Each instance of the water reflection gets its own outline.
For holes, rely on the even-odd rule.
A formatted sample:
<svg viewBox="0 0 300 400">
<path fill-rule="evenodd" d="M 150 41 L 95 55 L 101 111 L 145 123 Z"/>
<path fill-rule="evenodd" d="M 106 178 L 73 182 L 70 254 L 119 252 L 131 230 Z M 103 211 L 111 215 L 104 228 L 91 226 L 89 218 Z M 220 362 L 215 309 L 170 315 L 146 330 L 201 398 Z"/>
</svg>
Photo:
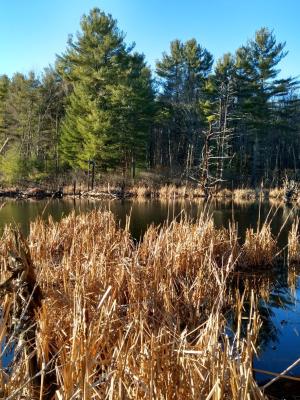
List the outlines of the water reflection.
<svg viewBox="0 0 300 400">
<path fill-rule="evenodd" d="M 126 215 L 131 215 L 131 223 L 130 227 L 133 235 L 138 239 L 141 235 L 150 224 L 160 224 L 181 214 L 183 210 L 192 218 L 197 217 L 201 212 L 206 211 L 212 212 L 216 226 L 219 227 L 223 226 L 228 227 L 230 221 L 233 219 L 237 222 L 239 234 L 242 238 L 247 227 L 256 227 L 258 220 L 263 221 L 267 218 L 271 207 L 269 202 L 265 202 L 259 203 L 252 200 L 235 201 L 227 200 L 226 201 L 216 200 L 207 205 L 203 200 L 199 199 L 194 201 L 184 200 L 178 200 L 174 201 L 166 200 L 126 200 L 122 201 L 114 200 L 95 200 L 87 199 L 75 200 L 71 198 L 61 200 L 57 199 L 51 200 L 9 200 L 0 211 L 0 230 L 6 223 L 14 223 L 19 224 L 25 233 L 28 233 L 30 222 L 40 216 L 46 220 L 50 214 L 57 221 L 74 210 L 76 213 L 88 211 L 97 208 L 108 209 L 112 211 L 120 222 L 121 226 L 125 225 Z M 282 243 L 286 242 L 287 232 L 290 227 L 292 219 L 297 212 L 296 209 L 282 205 L 277 211 L 275 216 L 272 220 L 271 227 L 274 234 L 278 234 L 283 223 L 288 220 L 280 236 L 282 237 Z M 0 206 L 4 203 L 3 199 L 0 199 Z"/>
<path fill-rule="evenodd" d="M 244 303 L 244 316 L 249 315 L 250 307 L 250 301 L 249 301 L 251 290 L 258 296 L 258 310 L 262 324 L 259 333 L 257 343 L 258 354 L 253 363 L 254 370 L 257 369 L 276 373 L 280 373 L 299 358 L 300 340 L 300 307 L 299 296 L 300 282 L 299 267 L 291 267 L 281 264 L 272 270 L 264 271 L 250 271 L 237 273 L 233 276 L 232 283 L 232 287 L 238 289 L 239 294 L 246 293 L 246 300 Z M 264 384 L 270 380 L 270 375 L 259 372 L 255 372 L 256 379 L 260 384 Z M 300 365 L 293 368 L 288 374 L 292 376 L 300 376 Z M 232 312 L 228 319 L 234 330 L 236 328 L 235 323 L 235 317 Z M 249 321 L 245 320 L 242 326 L 242 334 L 246 336 L 247 323 Z M 295 394 L 298 389 L 294 389 L 295 383 L 291 385 L 290 391 Z M 290 384 L 289 382 L 285 382 L 285 386 Z M 277 391 L 279 387 L 277 383 Z"/>
<path fill-rule="evenodd" d="M 276 276 L 267 301 L 263 299 L 260 301 L 259 310 L 263 322 L 259 337 L 259 342 L 260 350 L 257 358 L 254 363 L 254 367 L 264 370 L 271 371 L 277 373 L 281 372 L 299 358 L 300 346 L 300 314 L 299 289 L 300 279 L 299 275 L 293 277 L 293 287 L 288 286 L 291 278 L 288 268 L 283 268 Z M 289 375 L 300 376 L 300 364 L 291 370 Z M 260 382 L 271 379 L 269 376 L 259 373 L 256 378 Z"/>
</svg>

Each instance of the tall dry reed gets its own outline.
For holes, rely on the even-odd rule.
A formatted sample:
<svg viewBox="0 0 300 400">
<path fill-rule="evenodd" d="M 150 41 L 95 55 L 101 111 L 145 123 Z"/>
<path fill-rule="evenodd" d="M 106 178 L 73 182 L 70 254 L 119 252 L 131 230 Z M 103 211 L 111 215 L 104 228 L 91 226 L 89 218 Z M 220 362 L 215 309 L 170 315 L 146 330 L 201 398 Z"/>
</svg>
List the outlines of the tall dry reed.
<svg viewBox="0 0 300 400">
<path fill-rule="evenodd" d="M 1 370 L 0 378 L 4 398 L 9 399 L 24 396 L 28 398 L 84 399 L 263 399 L 263 395 L 254 380 L 252 373 L 253 344 L 260 325 L 254 307 L 250 311 L 247 338 L 240 337 L 241 313 L 237 313 L 237 331 L 233 342 L 227 334 L 223 309 L 230 306 L 231 297 L 227 295 L 227 280 L 235 265 L 238 254 L 237 234 L 234 226 L 229 230 L 215 228 L 211 219 L 203 215 L 194 223 L 185 218 L 159 228 L 149 227 L 141 243 L 135 245 L 127 229 L 120 229 L 110 212 L 93 211 L 89 214 L 76 216 L 72 214 L 58 223 L 37 221 L 31 225 L 28 246 L 35 271 L 37 284 L 42 292 L 42 303 L 35 315 L 36 333 L 35 352 L 38 360 L 39 374 L 39 391 L 32 394 L 32 382 L 25 362 L 31 356 L 24 351 L 15 359 L 10 371 Z M 8 341 L 10 314 L 14 300 L 13 293 L 5 293 L 1 300 L 3 309 L 0 325 L 0 339 Z M 7 229 L 0 243 L 1 281 L 9 276 L 8 261 L 12 240 L 12 232 Z M 238 306 L 242 310 L 242 300 Z"/>
<path fill-rule="evenodd" d="M 288 240 L 288 260 L 289 264 L 299 264 L 300 262 L 300 245 L 299 224 L 299 219 L 297 216 L 294 222 L 293 221 L 292 227 L 289 233 Z"/>
<path fill-rule="evenodd" d="M 241 263 L 243 266 L 250 267 L 259 267 L 272 266 L 276 258 L 277 250 L 277 245 L 276 240 L 273 236 L 271 230 L 270 224 L 266 222 L 260 227 L 255 230 L 252 228 L 248 228 L 246 231 L 246 235 L 244 244 L 242 248 Z"/>
<path fill-rule="evenodd" d="M 242 188 L 240 189 L 235 189 L 233 192 L 233 198 L 236 199 L 246 199 L 244 200 L 255 199 L 257 196 L 257 194 L 255 190 L 254 189 L 246 188 Z"/>
</svg>

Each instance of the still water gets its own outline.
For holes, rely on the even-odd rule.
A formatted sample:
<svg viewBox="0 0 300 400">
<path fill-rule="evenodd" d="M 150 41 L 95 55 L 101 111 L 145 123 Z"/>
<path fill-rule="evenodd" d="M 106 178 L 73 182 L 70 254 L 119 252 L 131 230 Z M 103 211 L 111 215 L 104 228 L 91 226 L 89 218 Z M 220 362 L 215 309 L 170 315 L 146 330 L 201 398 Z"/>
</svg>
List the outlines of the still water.
<svg viewBox="0 0 300 400">
<path fill-rule="evenodd" d="M 208 208 L 212 214 L 217 227 L 223 226 L 228 227 L 229 223 L 233 219 L 237 222 L 239 235 L 243 239 L 247 227 L 256 227 L 258 220 L 263 221 L 270 215 L 272 215 L 271 227 L 274 235 L 278 235 L 279 246 L 283 248 L 287 243 L 287 235 L 293 220 L 298 213 L 298 209 L 288 206 L 273 206 L 268 202 L 261 203 L 245 201 L 241 203 L 215 201 L 208 206 L 202 201 L 161 201 L 157 200 L 139 201 L 123 201 L 81 200 L 65 199 L 61 200 L 20 201 L 8 200 L 1 209 L 4 200 L 0 200 L 0 232 L 6 224 L 19 225 L 25 235 L 29 233 L 29 223 L 39 216 L 46 220 L 51 214 L 54 220 L 59 220 L 74 210 L 77 213 L 89 211 L 95 208 L 108 209 L 114 213 L 121 226 L 125 226 L 126 216 L 130 215 L 130 229 L 134 239 L 139 240 L 148 226 L 153 223 L 157 225 L 181 215 L 183 209 L 192 219 Z M 263 325 L 259 336 L 260 352 L 254 362 L 254 368 L 280 373 L 291 364 L 300 357 L 300 305 L 299 301 L 300 289 L 300 269 L 290 268 L 282 264 L 266 277 L 266 289 L 270 294 L 267 300 L 261 299 L 259 308 L 263 319 Z M 256 373 L 256 378 L 260 383 L 269 380 L 270 376 L 260 373 Z M 300 365 L 293 368 L 288 374 L 300 377 Z"/>
</svg>

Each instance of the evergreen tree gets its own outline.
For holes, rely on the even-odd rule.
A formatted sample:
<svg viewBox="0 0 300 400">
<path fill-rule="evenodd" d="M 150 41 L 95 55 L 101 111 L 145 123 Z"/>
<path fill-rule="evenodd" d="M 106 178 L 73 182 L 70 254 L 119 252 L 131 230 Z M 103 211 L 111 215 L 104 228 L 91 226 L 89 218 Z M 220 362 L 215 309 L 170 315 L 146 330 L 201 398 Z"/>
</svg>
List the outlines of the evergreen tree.
<svg viewBox="0 0 300 400">
<path fill-rule="evenodd" d="M 6 101 L 6 121 L 5 134 L 9 139 L 8 148 L 10 151 L 11 159 L 17 159 L 19 155 L 23 166 L 22 168 L 29 174 L 32 166 L 32 161 L 35 157 L 37 146 L 37 133 L 39 129 L 39 118 L 38 114 L 40 99 L 39 87 L 40 83 L 32 71 L 27 78 L 25 75 L 17 73 L 12 77 Z M 16 157 L 12 157 L 12 152 L 16 152 Z"/>
<path fill-rule="evenodd" d="M 101 168 L 114 167 L 121 165 L 127 170 L 129 158 L 140 158 L 142 152 L 145 160 L 145 150 L 149 128 L 153 98 L 150 73 L 145 64 L 144 57 L 132 52 L 133 46 L 127 47 L 124 41 L 124 35 L 118 28 L 115 20 L 98 9 L 93 9 L 88 16 L 83 17 L 81 23 L 82 32 L 78 36 L 75 42 L 71 39 L 66 53 L 58 59 L 57 68 L 65 80 L 71 83 L 73 90 L 69 97 L 66 109 L 66 116 L 62 126 L 61 150 L 64 160 L 72 167 L 87 168 L 88 160 L 93 159 Z"/>
<path fill-rule="evenodd" d="M 254 39 L 249 41 L 246 45 L 237 50 L 236 57 L 236 73 L 238 85 L 238 103 L 240 112 L 244 120 L 244 130 L 243 134 L 248 136 L 247 141 L 248 164 L 247 169 L 251 168 L 251 180 L 252 184 L 257 184 L 257 178 L 266 167 L 268 148 L 269 136 L 274 130 L 274 104 L 277 104 L 283 96 L 286 96 L 296 83 L 292 78 L 284 79 L 277 79 L 280 70 L 276 68 L 282 59 L 286 56 L 285 43 L 277 43 L 276 39 L 274 34 L 266 28 L 262 28 L 256 32 Z M 249 145 L 252 149 L 249 152 Z"/>
<path fill-rule="evenodd" d="M 36 154 L 37 161 L 43 171 L 47 173 L 58 172 L 59 164 L 59 153 L 58 149 L 60 136 L 60 129 L 61 121 L 64 115 L 65 99 L 68 92 L 68 89 L 57 73 L 53 68 L 46 68 L 41 78 L 40 93 L 41 98 L 39 110 L 39 117 L 38 146 Z"/>
<path fill-rule="evenodd" d="M 161 61 L 157 61 L 156 72 L 160 79 L 161 90 L 160 99 L 160 103 L 164 110 L 160 115 L 164 116 L 165 120 L 160 119 L 162 125 L 166 127 L 166 130 L 158 126 L 157 129 L 161 129 L 161 134 L 168 138 L 164 145 L 168 148 L 168 155 L 166 159 L 171 168 L 181 166 L 186 164 L 187 154 L 194 153 L 198 145 L 200 124 L 198 104 L 205 90 L 205 85 L 212 66 L 213 59 L 211 54 L 197 43 L 194 38 L 183 43 L 178 40 L 171 41 L 170 50 L 170 54 L 164 53 Z"/>
<path fill-rule="evenodd" d="M 2 171 L 6 171 L 11 180 L 18 175 L 16 171 L 20 171 L 20 176 L 25 177 L 42 177 L 53 171 L 57 165 L 57 148 L 59 133 L 59 122 L 63 114 L 63 100 L 64 96 L 61 83 L 53 70 L 48 69 L 43 76 L 41 82 L 32 72 L 27 76 L 18 73 L 14 75 L 10 81 L 6 78 L 2 79 L 0 83 L 0 130 L 1 146 L 5 145 L 2 154 Z M 15 171 L 10 173 L 8 171 Z"/>
<path fill-rule="evenodd" d="M 8 77 L 6 75 L 2 75 L 1 77 L 0 75 L 0 149 L 4 144 L 4 142 L 7 138 L 7 117 L 8 119 L 7 112 L 7 102 L 9 90 L 9 86 L 10 82 Z"/>
<path fill-rule="evenodd" d="M 156 99 L 151 74 L 143 55 L 133 51 L 134 45 L 127 46 L 123 34 L 118 28 L 116 20 L 95 8 L 81 20 L 81 31 L 74 40 L 71 36 L 65 53 L 57 59 L 55 68 L 48 68 L 38 77 L 32 72 L 27 75 L 16 73 L 10 80 L 6 75 L 0 76 L 0 162 L 2 179 L 12 182 L 24 178 L 36 179 L 64 172 L 65 168 L 87 169 L 89 160 L 95 161 L 99 169 L 119 168 L 126 175 L 130 168 L 134 177 L 136 166 L 163 167 L 166 174 L 181 176 L 200 174 L 206 188 L 217 182 L 232 180 L 236 185 L 247 184 L 257 185 L 263 179 L 271 184 L 279 183 L 286 174 L 298 178 L 300 166 L 300 115 L 299 84 L 294 78 L 280 79 L 278 65 L 286 55 L 285 43 L 279 43 L 272 31 L 262 28 L 256 32 L 255 37 L 239 48 L 234 55 L 226 54 L 218 60 L 212 72 L 213 56 L 194 39 L 183 42 L 177 39 L 171 42 L 169 51 L 156 64 L 157 82 Z"/>
<path fill-rule="evenodd" d="M 27 166 L 22 158 L 19 150 L 19 146 L 15 143 L 11 144 L 2 155 L 0 153 L 0 165 L 1 177 L 4 182 L 11 184 L 23 181 L 21 180 L 28 177 L 28 171 Z"/>
</svg>

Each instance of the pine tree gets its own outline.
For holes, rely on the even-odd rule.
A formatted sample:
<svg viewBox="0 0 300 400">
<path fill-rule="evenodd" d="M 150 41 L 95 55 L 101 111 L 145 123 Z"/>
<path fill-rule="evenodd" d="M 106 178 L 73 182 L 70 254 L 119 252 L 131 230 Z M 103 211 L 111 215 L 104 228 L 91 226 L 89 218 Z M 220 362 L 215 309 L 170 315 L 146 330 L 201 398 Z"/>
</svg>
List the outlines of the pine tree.
<svg viewBox="0 0 300 400">
<path fill-rule="evenodd" d="M 276 68 L 282 59 L 286 56 L 285 43 L 277 43 L 276 39 L 274 34 L 266 28 L 262 28 L 257 31 L 253 40 L 248 41 L 247 45 L 237 50 L 236 57 L 236 74 L 238 85 L 238 103 L 240 112 L 244 119 L 244 135 L 248 135 L 247 142 L 247 147 L 253 149 L 247 150 L 248 156 L 248 170 L 250 167 L 249 162 L 251 162 L 251 182 L 254 186 L 257 182 L 257 177 L 261 175 L 266 168 L 266 162 L 269 162 L 267 146 L 268 142 L 268 136 L 274 132 L 274 104 L 277 104 L 283 96 L 287 95 L 296 83 L 292 78 L 284 79 L 277 79 L 280 70 Z"/>
<path fill-rule="evenodd" d="M 149 129 L 149 112 L 153 98 L 150 73 L 145 64 L 143 56 L 132 54 L 133 46 L 127 47 L 124 41 L 124 34 L 118 29 L 116 20 L 97 9 L 93 9 L 88 16 L 83 17 L 81 23 L 82 32 L 78 36 L 75 42 L 71 39 L 66 53 L 58 59 L 57 68 L 63 78 L 72 85 L 73 90 L 69 97 L 66 109 L 66 116 L 62 126 L 61 149 L 63 157 L 67 164 L 73 167 L 87 168 L 89 160 L 93 159 L 100 168 L 116 167 L 122 164 L 125 170 L 128 166 L 128 158 L 132 158 L 143 152 L 147 141 L 147 133 Z"/>
<path fill-rule="evenodd" d="M 154 107 L 154 102 L 153 93 L 151 85 L 151 77 L 150 70 L 145 66 L 144 57 L 136 53 L 130 57 L 128 66 L 121 80 L 122 84 L 111 86 L 111 102 L 112 108 L 116 117 L 116 123 L 118 135 L 114 138 L 115 146 L 119 159 L 118 163 L 122 165 L 124 174 L 131 164 L 133 178 L 134 177 L 136 163 L 140 165 L 145 165 L 147 149 L 147 145 L 149 141 L 149 128 L 152 122 Z"/>
<path fill-rule="evenodd" d="M 160 103 L 164 110 L 160 115 L 166 118 L 160 122 L 166 129 L 158 127 L 163 135 L 169 138 L 165 144 L 168 150 L 164 152 L 168 154 L 167 159 L 171 168 L 181 166 L 186 164 L 187 154 L 194 153 L 196 148 L 198 147 L 199 131 L 201 124 L 199 117 L 198 103 L 202 97 L 205 90 L 205 85 L 212 66 L 213 59 L 211 54 L 204 48 L 202 48 L 194 38 L 183 43 L 178 40 L 174 40 L 170 45 L 170 54 L 164 53 L 161 61 L 157 62 L 156 71 L 160 79 L 160 83 L 162 90 L 160 96 Z"/>
<path fill-rule="evenodd" d="M 20 156 L 22 166 L 23 176 L 25 172 L 29 174 L 32 166 L 32 162 L 37 148 L 37 133 L 39 129 L 39 118 L 38 113 L 40 101 L 39 87 L 40 83 L 33 72 L 27 76 L 18 73 L 13 76 L 10 82 L 5 105 L 5 135 L 9 140 L 6 151 L 7 150 L 11 156 L 11 160 L 17 160 L 18 157 L 12 157 L 13 152 Z"/>
<path fill-rule="evenodd" d="M 64 115 L 65 99 L 68 92 L 68 88 L 60 78 L 56 71 L 52 68 L 47 68 L 42 76 L 40 90 L 41 100 L 39 110 L 39 116 L 40 124 L 38 134 L 38 148 L 36 154 L 37 161 L 45 173 L 58 173 L 59 165 L 59 157 L 58 148 L 60 136 L 60 129 L 61 121 Z"/>
<path fill-rule="evenodd" d="M 0 148 L 4 145 L 4 141 L 6 141 L 7 137 L 7 117 L 8 119 L 7 110 L 7 103 L 9 88 L 10 81 L 8 77 L 6 75 L 2 75 L 1 77 L 0 75 Z"/>
</svg>

